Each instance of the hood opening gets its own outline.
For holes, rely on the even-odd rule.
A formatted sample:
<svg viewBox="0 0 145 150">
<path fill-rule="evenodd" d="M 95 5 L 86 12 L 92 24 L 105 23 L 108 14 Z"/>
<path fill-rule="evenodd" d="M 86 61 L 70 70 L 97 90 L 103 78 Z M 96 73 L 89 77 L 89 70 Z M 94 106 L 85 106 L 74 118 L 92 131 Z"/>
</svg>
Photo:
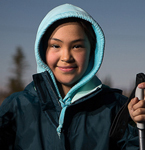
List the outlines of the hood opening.
<svg viewBox="0 0 145 150">
<path fill-rule="evenodd" d="M 70 17 L 68 18 L 64 18 L 56 21 L 48 27 L 41 39 L 39 46 L 39 53 L 41 58 L 45 64 L 47 64 L 46 61 L 46 52 L 48 45 L 48 41 L 53 32 L 59 25 L 70 22 L 76 22 L 80 24 L 83 29 L 85 33 L 89 40 L 91 46 L 91 50 L 90 57 L 93 55 L 96 47 L 96 41 L 97 43 L 96 39 L 97 39 L 91 23 L 85 20 L 78 18 L 74 17 Z"/>
</svg>

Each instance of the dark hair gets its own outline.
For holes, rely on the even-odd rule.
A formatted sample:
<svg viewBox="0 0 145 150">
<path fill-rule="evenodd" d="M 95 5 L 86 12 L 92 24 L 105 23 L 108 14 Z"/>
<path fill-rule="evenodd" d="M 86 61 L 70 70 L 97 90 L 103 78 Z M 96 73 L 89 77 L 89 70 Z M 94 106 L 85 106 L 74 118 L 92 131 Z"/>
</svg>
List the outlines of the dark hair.
<svg viewBox="0 0 145 150">
<path fill-rule="evenodd" d="M 91 23 L 85 20 L 78 18 L 70 17 L 72 18 L 65 18 L 57 21 L 52 24 L 47 30 L 43 36 L 41 42 L 42 40 L 42 48 L 40 53 L 41 57 L 46 64 L 45 55 L 47 48 L 48 44 L 48 40 L 53 32 L 59 25 L 70 22 L 76 22 L 80 24 L 84 31 L 87 36 L 91 46 L 91 51 L 90 56 L 93 55 L 94 52 L 96 47 L 96 36 L 91 24 Z"/>
<path fill-rule="evenodd" d="M 95 33 L 90 22 L 80 19 L 78 20 L 81 20 L 77 22 L 80 24 L 84 31 L 87 36 L 91 46 L 91 51 L 90 55 L 92 55 L 94 53 L 96 46 L 96 42 L 97 42 Z"/>
</svg>

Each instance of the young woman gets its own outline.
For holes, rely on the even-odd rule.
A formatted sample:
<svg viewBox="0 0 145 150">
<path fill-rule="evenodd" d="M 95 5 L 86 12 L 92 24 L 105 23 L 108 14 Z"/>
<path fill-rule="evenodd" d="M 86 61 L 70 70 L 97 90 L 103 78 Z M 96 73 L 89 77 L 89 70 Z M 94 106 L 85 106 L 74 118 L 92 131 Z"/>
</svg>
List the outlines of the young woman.
<svg viewBox="0 0 145 150">
<path fill-rule="evenodd" d="M 112 139 L 109 134 L 112 123 L 116 115 L 125 103 L 127 99 L 125 96 L 121 95 L 121 91 L 116 89 L 112 89 L 102 84 L 100 80 L 95 75 L 98 71 L 102 63 L 104 50 L 104 35 L 102 30 L 98 24 L 90 15 L 80 8 L 69 4 L 65 4 L 55 8 L 48 13 L 39 26 L 36 38 L 35 47 L 35 53 L 38 73 L 33 76 L 33 81 L 21 92 L 13 94 L 4 101 L 0 108 L 0 148 L 12 150 L 12 149 L 19 150 L 72 150 L 104 150 L 116 148 L 116 149 L 137 150 L 138 148 L 138 138 L 137 129 L 128 124 L 123 130 L 122 135 L 118 135 L 119 139 Z M 144 101 L 140 102 L 139 103 L 137 98 L 133 98 L 128 106 L 131 117 L 134 121 L 134 122 L 145 121 L 144 114 L 145 114 Z M 140 88 L 145 88 L 145 83 L 139 84 Z"/>
</svg>

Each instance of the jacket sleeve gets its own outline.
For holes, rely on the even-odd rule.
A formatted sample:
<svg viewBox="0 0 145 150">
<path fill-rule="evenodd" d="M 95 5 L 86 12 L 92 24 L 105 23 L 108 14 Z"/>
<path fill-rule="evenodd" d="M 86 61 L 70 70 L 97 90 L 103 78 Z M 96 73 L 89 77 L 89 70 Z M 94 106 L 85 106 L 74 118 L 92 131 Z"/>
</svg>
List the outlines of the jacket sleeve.
<svg viewBox="0 0 145 150">
<path fill-rule="evenodd" d="M 130 125 L 129 124 L 124 135 L 122 139 L 117 142 L 119 143 L 117 143 L 121 150 L 139 150 L 139 142 L 138 133 L 138 129 L 137 128 Z"/>
<path fill-rule="evenodd" d="M 128 106 L 127 97 L 126 99 L 123 95 L 117 94 L 116 94 L 117 96 L 116 101 L 117 101 L 116 105 L 117 115 L 116 115 L 111 128 L 111 146 L 115 144 L 117 148 L 117 149 L 124 150 L 139 150 L 139 145 L 138 130 L 135 123 L 131 120 L 128 110 Z"/>
<path fill-rule="evenodd" d="M 14 148 L 15 134 L 16 128 L 16 124 L 15 119 L 16 115 L 13 110 L 14 110 L 13 107 L 14 109 L 11 97 L 4 100 L 4 101 L 0 107 L 0 149 L 7 150 L 13 150 Z"/>
</svg>

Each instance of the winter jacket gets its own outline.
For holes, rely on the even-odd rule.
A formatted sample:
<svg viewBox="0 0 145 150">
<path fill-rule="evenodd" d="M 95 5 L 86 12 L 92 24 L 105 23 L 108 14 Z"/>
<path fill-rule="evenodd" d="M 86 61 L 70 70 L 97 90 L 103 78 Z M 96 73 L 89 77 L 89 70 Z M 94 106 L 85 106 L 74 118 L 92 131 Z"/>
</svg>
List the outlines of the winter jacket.
<svg viewBox="0 0 145 150">
<path fill-rule="evenodd" d="M 64 121 L 60 136 L 60 138 L 56 131 L 59 124 L 59 118 L 62 108 L 59 102 L 59 97 L 48 73 L 44 72 L 39 74 L 34 75 L 34 81 L 27 86 L 23 92 L 16 93 L 7 98 L 2 105 L 0 112 L 0 147 L 4 150 L 35 150 L 33 149 L 40 150 L 89 150 L 87 149 L 96 150 L 120 149 L 127 150 L 138 150 L 138 139 L 136 129 L 128 125 L 125 133 L 123 137 L 117 141 L 117 140 L 109 138 L 109 134 L 111 125 L 117 113 L 126 101 L 126 97 L 122 96 L 119 90 L 111 89 L 103 85 L 95 90 L 94 92 L 83 97 L 69 105 L 66 110 L 65 113 Z"/>
<path fill-rule="evenodd" d="M 126 97 L 122 96 L 119 90 L 112 89 L 103 85 L 96 75 L 102 63 L 104 51 L 105 38 L 102 30 L 96 21 L 86 12 L 80 8 L 69 4 L 64 4 L 53 9 L 45 16 L 40 25 L 36 36 L 35 47 L 35 54 L 37 65 L 37 74 L 33 75 L 33 81 L 26 87 L 24 91 L 13 94 L 4 101 L 0 108 L 0 148 L 11 150 L 11 149 L 18 150 L 85 150 L 89 149 L 94 150 L 120 149 L 131 150 L 138 150 L 138 137 L 136 131 L 136 129 L 129 125 L 129 124 L 123 128 L 119 128 L 119 138 L 113 138 L 109 136 L 110 128 L 117 113 L 127 101 Z M 56 80 L 45 60 L 45 50 L 43 45 L 45 34 L 56 21 L 66 18 L 72 18 L 70 17 L 80 18 L 90 22 L 96 36 L 96 45 L 95 50 L 89 61 L 88 68 L 83 76 L 69 91 L 63 99 L 56 84 Z"/>
</svg>

